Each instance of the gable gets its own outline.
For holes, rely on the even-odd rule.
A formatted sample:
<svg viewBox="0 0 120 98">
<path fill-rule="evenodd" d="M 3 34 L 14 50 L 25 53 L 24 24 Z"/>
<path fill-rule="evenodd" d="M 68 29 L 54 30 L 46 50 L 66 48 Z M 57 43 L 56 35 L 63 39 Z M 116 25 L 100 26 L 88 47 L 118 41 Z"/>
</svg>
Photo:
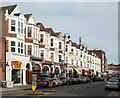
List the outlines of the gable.
<svg viewBox="0 0 120 98">
<path fill-rule="evenodd" d="M 20 10 L 18 6 L 16 6 L 10 15 L 13 15 L 17 13 L 20 13 Z"/>
<path fill-rule="evenodd" d="M 28 20 L 28 24 L 31 24 L 36 25 L 35 19 L 34 19 L 33 15 L 31 15 Z"/>
</svg>

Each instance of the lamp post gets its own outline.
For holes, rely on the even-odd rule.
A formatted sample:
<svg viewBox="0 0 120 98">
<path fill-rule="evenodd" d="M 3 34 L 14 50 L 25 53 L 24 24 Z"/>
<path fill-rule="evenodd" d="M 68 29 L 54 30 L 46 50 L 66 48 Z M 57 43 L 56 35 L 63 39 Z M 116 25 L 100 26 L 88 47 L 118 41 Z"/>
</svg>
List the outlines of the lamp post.
<svg viewBox="0 0 120 98">
<path fill-rule="evenodd" d="M 68 37 L 69 40 L 70 38 L 70 37 L 69 33 L 65 33 L 63 39 L 64 37 L 64 65 L 65 63 L 65 50 L 66 52 L 65 47 L 65 41 L 66 37 Z M 67 36 L 67 35 L 68 35 L 69 36 Z"/>
<path fill-rule="evenodd" d="M 6 45 L 7 43 L 5 38 L 5 40 L 5 82 L 6 80 Z"/>
</svg>

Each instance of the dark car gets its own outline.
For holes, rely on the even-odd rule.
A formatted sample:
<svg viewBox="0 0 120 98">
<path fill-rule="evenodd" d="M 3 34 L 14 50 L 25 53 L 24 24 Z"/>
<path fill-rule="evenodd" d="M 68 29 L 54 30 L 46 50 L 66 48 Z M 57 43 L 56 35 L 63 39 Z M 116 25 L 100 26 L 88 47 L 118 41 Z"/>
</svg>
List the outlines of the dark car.
<svg viewBox="0 0 120 98">
<path fill-rule="evenodd" d="M 91 80 L 91 79 L 87 77 L 86 79 L 87 83 L 92 81 Z"/>
<path fill-rule="evenodd" d="M 76 78 L 77 82 L 77 84 L 81 83 L 81 79 L 80 78 Z"/>
<path fill-rule="evenodd" d="M 72 84 L 72 80 L 68 77 L 66 77 L 66 84 L 68 85 Z"/>
<path fill-rule="evenodd" d="M 66 77 L 60 77 L 61 82 L 62 80 L 62 85 L 66 85 L 66 80 L 67 82 Z"/>
<path fill-rule="evenodd" d="M 37 88 L 44 87 L 48 87 L 49 81 L 50 81 L 49 77 L 42 77 L 38 78 L 36 82 L 37 84 Z"/>
<path fill-rule="evenodd" d="M 118 79 L 110 79 L 106 82 L 105 89 L 105 90 L 110 89 L 116 89 L 120 90 L 120 80 Z"/>
<path fill-rule="evenodd" d="M 95 82 L 99 81 L 99 78 L 97 77 L 93 77 L 93 82 Z"/>
<path fill-rule="evenodd" d="M 52 79 L 48 77 L 39 77 L 36 82 L 37 84 L 37 88 L 44 87 L 49 87 L 49 82 L 53 80 Z M 55 82 L 53 82 L 53 88 L 55 86 Z"/>
<path fill-rule="evenodd" d="M 77 79 L 76 78 L 72 78 L 72 84 L 77 84 Z"/>
</svg>

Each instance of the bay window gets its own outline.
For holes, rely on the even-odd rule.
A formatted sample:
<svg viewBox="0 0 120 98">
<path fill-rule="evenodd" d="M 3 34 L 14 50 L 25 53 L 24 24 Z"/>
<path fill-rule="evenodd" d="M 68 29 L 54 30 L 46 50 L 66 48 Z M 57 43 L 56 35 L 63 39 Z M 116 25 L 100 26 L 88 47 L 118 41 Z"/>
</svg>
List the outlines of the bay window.
<svg viewBox="0 0 120 98">
<path fill-rule="evenodd" d="M 15 33 L 15 20 L 11 20 L 11 31 L 14 31 Z"/>
<path fill-rule="evenodd" d="M 28 55 L 32 55 L 32 45 L 28 45 Z"/>
<path fill-rule="evenodd" d="M 32 27 L 29 27 L 27 28 L 28 32 L 28 37 L 32 37 Z"/>
<path fill-rule="evenodd" d="M 21 21 L 21 32 L 23 35 L 23 23 Z"/>
<path fill-rule="evenodd" d="M 11 52 L 15 52 L 15 45 L 16 47 L 15 41 L 11 41 Z"/>
<path fill-rule="evenodd" d="M 18 21 L 18 31 L 20 34 L 20 21 Z"/>
</svg>

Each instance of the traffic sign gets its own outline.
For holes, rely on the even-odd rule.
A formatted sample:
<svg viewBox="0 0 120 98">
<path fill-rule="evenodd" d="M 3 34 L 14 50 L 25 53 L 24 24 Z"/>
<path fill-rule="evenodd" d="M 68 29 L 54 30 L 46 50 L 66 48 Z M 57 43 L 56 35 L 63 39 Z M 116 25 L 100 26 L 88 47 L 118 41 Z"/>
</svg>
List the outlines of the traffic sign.
<svg viewBox="0 0 120 98">
<path fill-rule="evenodd" d="M 37 83 L 34 81 L 32 83 L 32 88 L 33 94 L 35 92 Z"/>
</svg>

